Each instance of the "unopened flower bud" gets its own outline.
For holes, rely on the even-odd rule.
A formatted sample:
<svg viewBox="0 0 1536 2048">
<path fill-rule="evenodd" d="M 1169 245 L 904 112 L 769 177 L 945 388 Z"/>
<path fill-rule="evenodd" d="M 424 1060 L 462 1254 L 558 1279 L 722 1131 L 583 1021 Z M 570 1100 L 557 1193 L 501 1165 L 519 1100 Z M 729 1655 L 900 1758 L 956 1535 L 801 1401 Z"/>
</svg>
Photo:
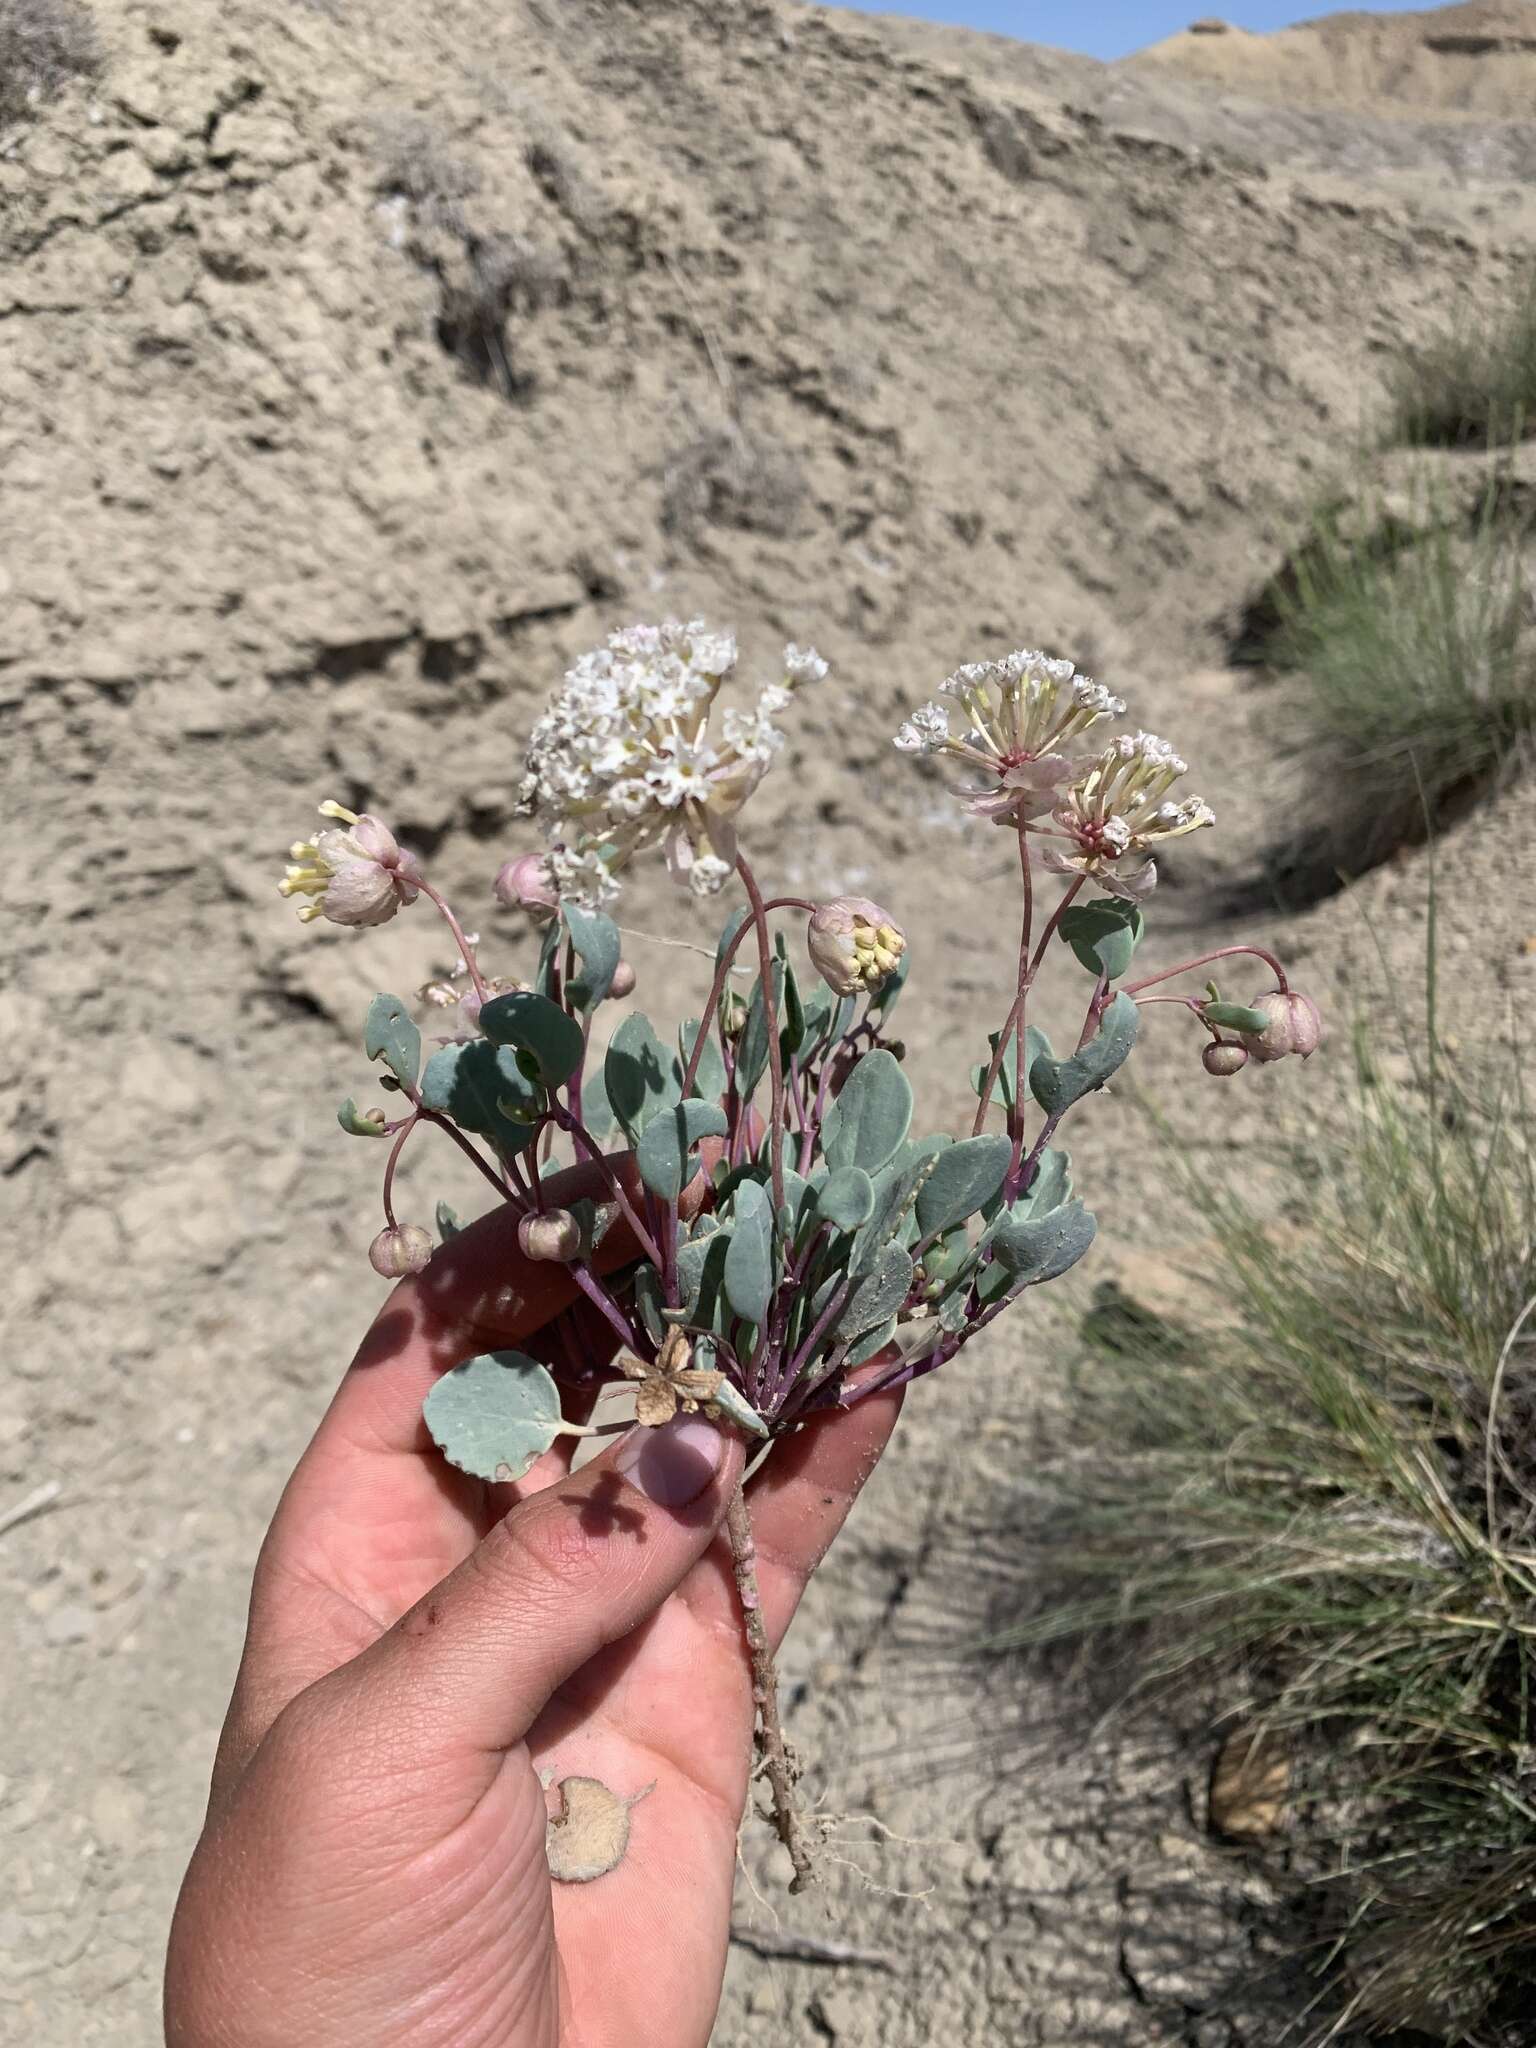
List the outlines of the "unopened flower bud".
<svg viewBox="0 0 1536 2048">
<path fill-rule="evenodd" d="M 748 1016 L 748 1006 L 744 997 L 737 991 L 728 989 L 721 996 L 718 1008 L 721 1034 L 727 1041 L 733 1041 L 739 1037 L 745 1028 Z"/>
<path fill-rule="evenodd" d="M 1209 1074 L 1219 1077 L 1230 1077 L 1241 1071 L 1246 1065 L 1250 1056 L 1246 1045 L 1231 1041 L 1213 1041 L 1205 1046 L 1202 1055 L 1202 1061 L 1205 1069 Z"/>
<path fill-rule="evenodd" d="M 824 981 L 840 996 L 877 991 L 895 971 L 906 948 L 905 936 L 885 911 L 868 899 L 842 896 L 819 908 L 810 918 L 807 930 L 807 946 L 811 959 Z"/>
<path fill-rule="evenodd" d="M 369 1259 L 376 1272 L 387 1279 L 396 1279 L 424 1270 L 432 1255 L 433 1241 L 430 1233 L 420 1225 L 388 1226 L 376 1236 L 369 1248 Z"/>
<path fill-rule="evenodd" d="M 536 926 L 547 925 L 556 915 L 559 905 L 558 891 L 546 857 L 539 852 L 531 852 L 506 861 L 498 872 L 494 886 L 497 899 L 508 909 L 521 909 Z"/>
<path fill-rule="evenodd" d="M 1259 1063 L 1270 1063 L 1291 1055 L 1307 1058 L 1318 1046 L 1322 1033 L 1321 1017 L 1316 1004 L 1299 991 L 1285 989 L 1269 991 L 1253 999 L 1249 1007 L 1264 1014 L 1270 1020 L 1262 1032 L 1239 1034 L 1243 1043 Z"/>
<path fill-rule="evenodd" d="M 626 960 L 621 958 L 615 967 L 609 989 L 610 997 L 618 999 L 626 998 L 633 993 L 636 985 L 636 975 L 633 966 Z"/>
<path fill-rule="evenodd" d="M 576 1217 L 567 1209 L 554 1209 L 524 1216 L 519 1222 L 517 1233 L 519 1246 L 524 1256 L 531 1260 L 567 1263 L 575 1258 L 581 1250 L 581 1229 Z"/>
</svg>

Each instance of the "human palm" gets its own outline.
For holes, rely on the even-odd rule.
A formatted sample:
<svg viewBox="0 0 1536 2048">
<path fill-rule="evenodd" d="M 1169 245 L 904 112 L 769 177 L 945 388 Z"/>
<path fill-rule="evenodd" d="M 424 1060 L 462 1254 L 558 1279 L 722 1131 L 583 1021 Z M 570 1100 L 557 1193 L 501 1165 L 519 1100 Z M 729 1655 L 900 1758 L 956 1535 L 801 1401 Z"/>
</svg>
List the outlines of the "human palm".
<svg viewBox="0 0 1536 2048">
<path fill-rule="evenodd" d="M 574 1476 L 553 1452 L 518 1486 L 485 1486 L 443 1465 L 421 1422 L 421 1398 L 444 1367 L 486 1346 L 541 1347 L 539 1333 L 575 1296 L 567 1270 L 521 1259 L 505 1212 L 476 1224 L 391 1295 L 286 1489 L 258 1564 L 246 1651 L 216 1764 L 209 1815 L 178 1904 L 166 1980 L 170 2048 L 352 2048 L 384 2038 L 395 2048 L 687 2047 L 708 2041 L 724 1970 L 737 1829 L 748 1790 L 753 1704 L 730 1557 L 716 1533 L 741 1472 L 742 1447 L 701 1420 L 634 1435 Z M 888 1435 L 896 1402 L 876 1397 L 781 1444 L 750 1491 L 764 1618 L 775 1642 Z M 627 1852 L 595 1882 L 552 1884 L 544 1855 L 548 1800 L 541 1776 L 595 1779 L 634 1804 Z"/>
</svg>

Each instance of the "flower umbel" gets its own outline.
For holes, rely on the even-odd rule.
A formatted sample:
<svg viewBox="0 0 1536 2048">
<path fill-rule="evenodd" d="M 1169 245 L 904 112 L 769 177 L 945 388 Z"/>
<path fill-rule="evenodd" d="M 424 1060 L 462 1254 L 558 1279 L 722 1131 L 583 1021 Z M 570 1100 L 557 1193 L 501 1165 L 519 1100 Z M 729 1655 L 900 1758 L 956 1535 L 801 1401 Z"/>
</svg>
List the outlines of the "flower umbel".
<svg viewBox="0 0 1536 2048">
<path fill-rule="evenodd" d="M 1149 894 L 1156 881 L 1156 864 L 1150 857 L 1160 844 L 1214 823 L 1214 813 L 1199 797 L 1173 801 L 1167 793 L 1188 767 L 1167 742 L 1148 732 L 1116 738 L 1063 794 L 1048 823 L 1035 828 L 1052 837 L 1065 837 L 1071 851 L 1049 846 L 1042 855 L 1043 865 L 1054 872 L 1084 876 L 1122 898 L 1139 899 Z M 1123 863 L 1141 863 L 1123 872 Z"/>
<path fill-rule="evenodd" d="M 320 816 L 337 821 L 338 827 L 320 831 L 313 840 L 296 841 L 290 849 L 290 863 L 277 887 L 283 896 L 305 895 L 315 899 L 299 909 L 300 921 L 309 922 L 322 918 L 346 926 L 374 926 L 387 921 L 417 897 L 421 875 L 415 858 L 399 846 L 389 827 L 372 814 L 356 814 L 330 799 L 319 806 Z"/>
<path fill-rule="evenodd" d="M 717 739 L 708 728 L 719 687 L 737 663 L 735 639 L 695 621 L 623 628 L 567 671 L 562 690 L 533 730 L 518 808 L 543 822 L 549 846 L 548 867 L 559 893 L 591 908 L 612 900 L 618 891 L 617 874 L 637 852 L 661 841 L 674 877 L 701 895 L 715 894 L 727 879 L 737 858 L 733 822 L 784 741 L 773 721 L 802 682 L 819 680 L 827 665 L 811 649 L 785 648 L 783 680 L 762 690 L 752 711 L 726 710 Z"/>
<path fill-rule="evenodd" d="M 1004 823 L 1050 811 L 1064 785 L 1087 766 L 1084 759 L 1065 752 L 1102 718 L 1123 715 L 1126 706 L 1102 684 L 1078 673 L 1070 660 L 1054 659 L 1039 650 L 1020 650 L 995 661 L 963 665 L 939 687 L 969 723 L 963 737 L 950 734 L 950 712 L 936 700 L 921 707 L 899 730 L 893 743 L 902 751 L 939 753 L 958 761 L 977 778 L 956 791 L 966 809 Z"/>
</svg>

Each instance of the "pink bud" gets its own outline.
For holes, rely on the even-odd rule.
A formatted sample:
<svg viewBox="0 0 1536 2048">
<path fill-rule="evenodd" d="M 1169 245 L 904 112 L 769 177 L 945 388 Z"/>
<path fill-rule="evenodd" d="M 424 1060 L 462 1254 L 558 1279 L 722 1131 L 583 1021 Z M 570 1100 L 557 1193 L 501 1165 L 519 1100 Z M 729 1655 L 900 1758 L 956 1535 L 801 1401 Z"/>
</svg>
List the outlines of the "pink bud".
<svg viewBox="0 0 1536 2048">
<path fill-rule="evenodd" d="M 426 1228 L 416 1225 L 385 1227 L 376 1237 L 369 1247 L 369 1259 L 376 1272 L 387 1279 L 396 1279 L 424 1270 L 432 1255 L 434 1242 Z"/>
<path fill-rule="evenodd" d="M 517 1233 L 519 1246 L 525 1257 L 537 1261 L 570 1262 L 581 1250 L 581 1228 L 574 1215 L 566 1209 L 553 1209 L 539 1214 L 530 1214 L 519 1221 Z"/>
<path fill-rule="evenodd" d="M 1202 1054 L 1202 1062 L 1207 1072 L 1218 1077 L 1230 1077 L 1241 1071 L 1248 1061 L 1249 1053 L 1245 1045 L 1229 1041 L 1207 1043 Z"/>
<path fill-rule="evenodd" d="M 547 925 L 556 914 L 559 904 L 558 893 L 546 857 L 535 851 L 507 860 L 498 872 L 494 886 L 497 898 L 506 908 L 523 910 L 535 925 Z"/>
<path fill-rule="evenodd" d="M 906 948 L 905 936 L 885 911 L 868 899 L 849 896 L 835 899 L 817 909 L 807 923 L 807 948 L 812 961 L 828 986 L 841 996 L 880 989 L 896 969 Z"/>
<path fill-rule="evenodd" d="M 636 985 L 636 976 L 634 968 L 627 960 L 621 958 L 615 968 L 608 992 L 612 998 L 623 999 L 632 994 Z"/>
<path fill-rule="evenodd" d="M 1262 1032 L 1240 1034 L 1241 1042 L 1260 1063 L 1270 1063 L 1291 1055 L 1307 1058 L 1317 1047 L 1322 1037 L 1322 1021 L 1316 1004 L 1298 990 L 1270 990 L 1253 999 L 1249 1006 L 1265 1015 L 1270 1020 Z"/>
</svg>

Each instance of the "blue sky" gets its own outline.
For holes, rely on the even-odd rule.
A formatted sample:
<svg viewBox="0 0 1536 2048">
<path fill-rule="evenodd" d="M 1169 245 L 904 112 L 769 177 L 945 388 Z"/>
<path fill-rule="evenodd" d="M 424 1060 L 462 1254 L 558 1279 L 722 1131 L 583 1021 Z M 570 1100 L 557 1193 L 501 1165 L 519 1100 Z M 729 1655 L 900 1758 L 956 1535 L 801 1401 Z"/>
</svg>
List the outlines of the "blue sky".
<svg viewBox="0 0 1536 2048">
<path fill-rule="evenodd" d="M 1107 4 L 1073 4 L 1073 0 L 910 0 L 910 4 L 866 4 L 866 0 L 836 0 L 868 12 L 900 13 L 1006 34 L 1020 39 L 1106 58 L 1121 56 L 1176 32 L 1204 14 L 1216 15 L 1244 29 L 1268 31 L 1333 10 L 1328 0 L 1294 0 L 1292 5 L 1244 4 L 1244 0 L 1173 0 L 1107 0 Z M 1407 11 L 1404 0 L 1374 6 L 1371 0 L 1344 0 L 1344 4 L 1368 11 Z"/>
</svg>

